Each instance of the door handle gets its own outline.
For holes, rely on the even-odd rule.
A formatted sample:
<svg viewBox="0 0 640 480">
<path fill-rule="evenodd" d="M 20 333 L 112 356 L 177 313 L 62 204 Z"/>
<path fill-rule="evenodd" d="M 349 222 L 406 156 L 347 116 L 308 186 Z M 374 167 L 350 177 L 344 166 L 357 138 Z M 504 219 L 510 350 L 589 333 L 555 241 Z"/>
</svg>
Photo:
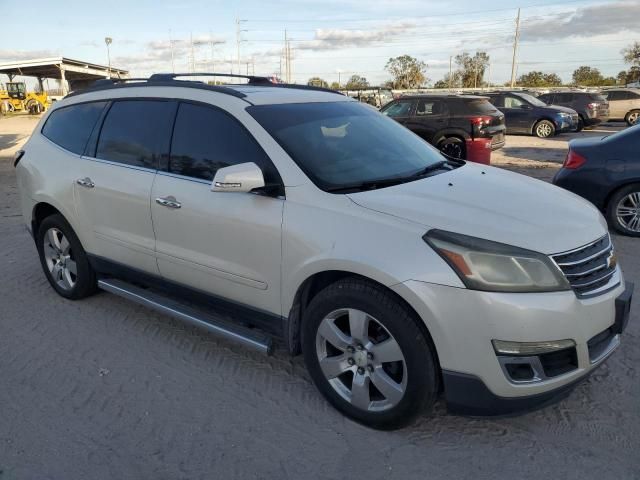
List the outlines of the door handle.
<svg viewBox="0 0 640 480">
<path fill-rule="evenodd" d="M 77 180 L 76 181 L 77 184 L 86 188 L 93 188 L 96 186 L 95 185 L 92 180 L 88 177 L 85 177 Z"/>
<path fill-rule="evenodd" d="M 166 196 L 168 197 L 159 197 L 155 199 L 156 203 L 160 205 L 164 206 L 168 208 L 177 209 L 181 208 L 181 203 L 177 201 L 175 197 L 171 196 Z"/>
</svg>

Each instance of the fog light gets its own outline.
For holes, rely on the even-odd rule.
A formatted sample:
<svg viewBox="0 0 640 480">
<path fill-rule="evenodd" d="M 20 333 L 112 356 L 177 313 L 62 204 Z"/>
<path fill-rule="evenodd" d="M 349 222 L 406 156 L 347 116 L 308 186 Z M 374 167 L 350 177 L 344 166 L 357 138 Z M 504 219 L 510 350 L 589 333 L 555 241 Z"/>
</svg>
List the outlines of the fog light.
<svg viewBox="0 0 640 480">
<path fill-rule="evenodd" d="M 576 345 L 574 341 L 570 339 L 565 339 L 564 340 L 535 342 L 516 342 L 497 340 L 492 340 L 492 342 L 495 352 L 500 355 L 526 355 L 524 356 L 538 355 L 574 347 Z"/>
</svg>

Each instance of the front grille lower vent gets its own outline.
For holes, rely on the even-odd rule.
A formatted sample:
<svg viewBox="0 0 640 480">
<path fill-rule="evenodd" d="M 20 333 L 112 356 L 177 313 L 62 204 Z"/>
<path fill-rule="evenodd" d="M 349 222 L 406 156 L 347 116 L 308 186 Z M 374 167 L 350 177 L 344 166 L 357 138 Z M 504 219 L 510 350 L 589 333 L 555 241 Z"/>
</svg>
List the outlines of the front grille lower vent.
<svg viewBox="0 0 640 480">
<path fill-rule="evenodd" d="M 574 250 L 557 254 L 551 256 L 566 277 L 578 297 L 585 297 L 602 293 L 615 285 L 609 285 L 614 279 L 617 269 L 617 265 L 612 244 L 608 234 L 592 243 Z"/>
</svg>

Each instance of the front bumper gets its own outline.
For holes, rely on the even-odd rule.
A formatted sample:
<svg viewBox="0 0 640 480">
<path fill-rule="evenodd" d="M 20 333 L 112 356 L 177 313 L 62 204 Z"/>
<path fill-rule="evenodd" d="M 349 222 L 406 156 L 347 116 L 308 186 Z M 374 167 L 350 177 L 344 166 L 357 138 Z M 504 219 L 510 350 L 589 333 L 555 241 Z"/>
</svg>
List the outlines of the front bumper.
<svg viewBox="0 0 640 480">
<path fill-rule="evenodd" d="M 396 285 L 394 290 L 408 301 L 422 318 L 431 334 L 443 373 L 446 400 L 450 411 L 464 414 L 487 415 L 506 414 L 542 406 L 565 395 L 604 361 L 617 345 L 619 337 L 595 358 L 593 348 L 590 353 L 589 341 L 616 325 L 617 298 L 631 295 L 633 286 L 622 282 L 614 289 L 597 297 L 579 300 L 572 291 L 524 294 L 483 292 L 411 281 Z M 572 338 L 576 345 L 577 366 L 573 370 L 539 382 L 517 384 L 507 377 L 492 346 L 492 339 L 516 342 L 539 342 Z"/>
<path fill-rule="evenodd" d="M 556 133 L 561 133 L 573 131 L 577 130 L 579 117 L 577 114 L 569 116 L 563 117 L 556 117 L 554 122 L 556 127 Z"/>
</svg>

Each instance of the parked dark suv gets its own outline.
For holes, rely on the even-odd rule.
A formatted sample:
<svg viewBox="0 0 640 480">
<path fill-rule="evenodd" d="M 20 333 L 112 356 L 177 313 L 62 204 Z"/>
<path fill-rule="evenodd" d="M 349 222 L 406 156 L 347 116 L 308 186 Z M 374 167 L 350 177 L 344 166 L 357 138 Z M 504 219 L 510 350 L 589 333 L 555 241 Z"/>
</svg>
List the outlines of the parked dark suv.
<svg viewBox="0 0 640 480">
<path fill-rule="evenodd" d="M 389 103 L 382 108 L 381 112 L 402 124 L 449 156 L 481 163 L 490 163 L 490 151 L 503 147 L 505 141 L 505 124 L 504 115 L 489 102 L 487 97 L 466 95 L 413 95 L 404 96 Z"/>
<path fill-rule="evenodd" d="M 542 138 L 551 137 L 562 132 L 573 131 L 577 129 L 579 116 L 575 110 L 564 107 L 547 105 L 537 98 L 525 93 L 505 91 L 486 93 L 492 104 L 503 112 L 506 119 L 507 133 L 520 133 L 534 135 Z"/>
<path fill-rule="evenodd" d="M 606 98 L 599 93 L 595 93 L 576 91 L 568 92 L 553 92 L 541 95 L 536 98 L 549 105 L 556 105 L 570 108 L 574 110 L 578 113 L 579 117 L 577 129 L 579 131 L 585 127 L 594 126 L 609 119 L 609 104 Z"/>
</svg>

